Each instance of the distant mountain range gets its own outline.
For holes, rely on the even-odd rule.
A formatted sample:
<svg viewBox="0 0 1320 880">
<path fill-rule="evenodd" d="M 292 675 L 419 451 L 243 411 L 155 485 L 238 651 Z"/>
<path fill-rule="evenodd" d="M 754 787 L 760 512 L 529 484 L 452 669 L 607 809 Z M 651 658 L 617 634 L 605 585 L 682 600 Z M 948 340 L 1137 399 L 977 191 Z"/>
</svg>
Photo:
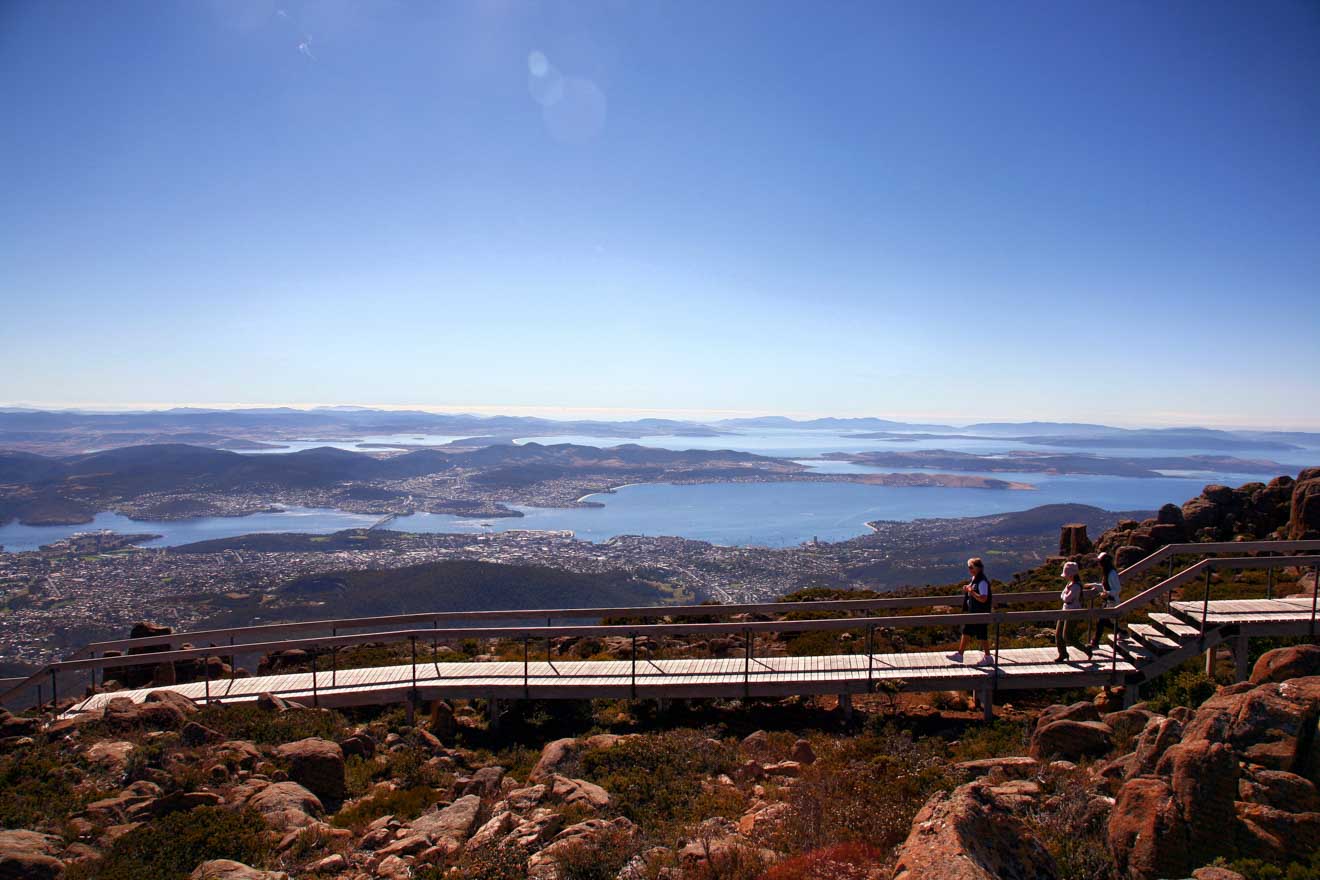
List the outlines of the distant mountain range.
<svg viewBox="0 0 1320 880">
<path fill-rule="evenodd" d="M 960 427 L 874 418 L 823 418 L 799 420 L 778 416 L 701 421 L 654 418 L 618 421 L 549 419 L 533 417 L 384 410 L 345 406 L 298 409 L 283 407 L 219 410 L 191 408 L 128 412 L 47 411 L 17 407 L 0 408 L 0 448 L 59 455 L 124 446 L 178 442 L 217 448 L 252 448 L 293 439 L 357 438 L 373 435 L 441 435 L 455 437 L 481 436 L 485 442 L 507 442 L 515 438 L 566 435 L 636 438 L 648 436 L 715 436 L 763 430 L 799 430 L 859 434 L 883 432 L 877 439 L 901 439 L 921 432 L 934 437 L 993 439 L 1035 445 L 1110 447 L 1285 450 L 1320 447 L 1320 432 L 1229 431 L 1201 428 L 1127 429 L 1097 424 L 1049 422 L 985 422 Z"/>
</svg>

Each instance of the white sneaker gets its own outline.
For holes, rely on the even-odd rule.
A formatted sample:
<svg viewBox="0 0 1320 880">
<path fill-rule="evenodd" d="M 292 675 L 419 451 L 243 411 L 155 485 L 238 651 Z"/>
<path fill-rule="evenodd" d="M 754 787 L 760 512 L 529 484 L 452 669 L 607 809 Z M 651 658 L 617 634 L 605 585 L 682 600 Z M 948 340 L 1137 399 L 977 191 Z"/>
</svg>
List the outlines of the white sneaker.
<svg viewBox="0 0 1320 880">
<path fill-rule="evenodd" d="M 981 658 L 977 663 L 978 666 L 993 665 L 994 661 L 990 654 L 986 653 Z"/>
<path fill-rule="evenodd" d="M 956 663 L 962 663 L 964 660 L 964 656 L 962 652 L 955 652 L 948 655 L 947 654 L 947 658 Z"/>
</svg>

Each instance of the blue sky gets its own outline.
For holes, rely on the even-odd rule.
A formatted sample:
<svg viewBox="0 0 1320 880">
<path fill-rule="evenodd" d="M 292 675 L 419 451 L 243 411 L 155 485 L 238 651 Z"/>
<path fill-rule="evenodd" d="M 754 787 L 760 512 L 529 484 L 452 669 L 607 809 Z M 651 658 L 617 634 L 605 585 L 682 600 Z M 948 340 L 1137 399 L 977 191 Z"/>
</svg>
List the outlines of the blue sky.
<svg viewBox="0 0 1320 880">
<path fill-rule="evenodd" d="M 356 403 L 516 412 L 770 413 L 1320 426 L 1320 4 L 1297 2 L 1005 3 L 561 2 L 376 3 L 233 0 L 97 4 L 16 1 L 0 5 L 0 297 L 1 401 L 67 405 Z"/>
</svg>

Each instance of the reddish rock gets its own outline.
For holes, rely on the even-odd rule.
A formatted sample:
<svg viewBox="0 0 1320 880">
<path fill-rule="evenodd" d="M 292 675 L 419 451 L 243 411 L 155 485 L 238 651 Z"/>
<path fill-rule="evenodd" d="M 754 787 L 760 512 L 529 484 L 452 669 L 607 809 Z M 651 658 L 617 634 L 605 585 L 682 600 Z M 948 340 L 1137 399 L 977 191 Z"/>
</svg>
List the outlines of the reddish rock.
<svg viewBox="0 0 1320 880">
<path fill-rule="evenodd" d="M 1188 830 L 1176 803 L 1173 791 L 1165 780 L 1155 777 L 1138 777 L 1126 782 L 1119 794 L 1108 823 L 1108 835 L 1110 847 L 1120 871 L 1140 880 L 1163 877 L 1187 877 L 1192 856 L 1188 843 Z"/>
<path fill-rule="evenodd" d="M 1291 494 L 1290 514 L 1288 521 L 1288 539 L 1299 540 L 1320 538 L 1320 472 L 1315 469 L 1308 469 L 1300 474 Z"/>
<path fill-rule="evenodd" d="M 1051 855 L 1026 825 L 996 802 L 988 786 L 974 781 L 947 793 L 941 792 L 931 798 L 915 818 L 908 838 L 898 851 L 893 880 L 1048 880 L 1057 876 L 1058 869 Z"/>
<path fill-rule="evenodd" d="M 1254 768 L 1239 780 L 1237 800 L 1263 804 L 1284 810 L 1300 812 L 1320 812 L 1320 793 L 1310 780 L 1290 772 Z"/>
<path fill-rule="evenodd" d="M 1229 746 L 1204 740 L 1196 740 L 1169 746 L 1157 767 L 1157 774 L 1167 778 L 1188 830 L 1187 843 L 1198 856 L 1228 855 L 1232 853 L 1232 842 L 1222 829 L 1232 826 L 1235 814 L 1234 804 L 1238 790 L 1239 768 L 1237 758 Z"/>
<path fill-rule="evenodd" d="M 1250 678 L 1252 684 L 1280 682 L 1295 678 L 1320 674 L 1320 646 L 1306 644 L 1276 649 L 1267 652 L 1258 659 L 1253 668 Z"/>
</svg>

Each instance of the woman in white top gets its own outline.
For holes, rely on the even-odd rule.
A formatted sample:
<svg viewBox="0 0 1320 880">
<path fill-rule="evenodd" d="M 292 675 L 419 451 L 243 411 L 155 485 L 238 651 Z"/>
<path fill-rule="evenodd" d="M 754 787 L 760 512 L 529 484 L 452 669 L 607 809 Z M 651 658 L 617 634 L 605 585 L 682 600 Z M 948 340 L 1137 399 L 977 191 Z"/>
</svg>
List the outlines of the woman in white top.
<svg viewBox="0 0 1320 880">
<path fill-rule="evenodd" d="M 1102 589 L 1102 608 L 1113 607 L 1121 601 L 1121 584 L 1119 575 L 1112 558 L 1107 552 L 1102 552 L 1096 558 L 1102 569 L 1102 579 L 1100 583 L 1093 585 Z M 1109 627 L 1116 639 L 1120 637 L 1116 619 L 1102 619 L 1097 622 L 1094 635 L 1086 651 L 1088 658 L 1098 648 L 1105 626 Z"/>
<path fill-rule="evenodd" d="M 1084 585 L 1081 579 L 1079 565 L 1073 561 L 1068 561 L 1064 565 L 1060 575 L 1067 581 L 1060 595 L 1063 611 L 1076 610 L 1082 608 L 1082 596 Z M 1062 618 L 1056 621 L 1055 636 L 1057 655 L 1057 662 L 1067 662 L 1069 658 L 1067 653 L 1068 619 Z"/>
</svg>

